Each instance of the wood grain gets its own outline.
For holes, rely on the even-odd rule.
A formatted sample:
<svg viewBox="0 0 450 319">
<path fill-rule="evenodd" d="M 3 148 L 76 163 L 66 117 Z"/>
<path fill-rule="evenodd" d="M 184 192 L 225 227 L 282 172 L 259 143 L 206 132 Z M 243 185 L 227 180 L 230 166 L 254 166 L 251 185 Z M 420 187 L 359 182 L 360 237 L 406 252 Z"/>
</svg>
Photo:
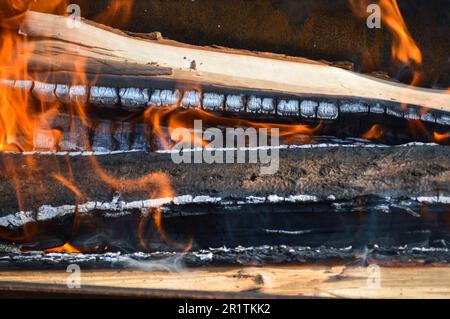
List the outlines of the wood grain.
<svg viewBox="0 0 450 319">
<path fill-rule="evenodd" d="M 72 29 L 67 27 L 67 18 L 53 15 L 34 12 L 28 12 L 20 30 L 28 35 L 42 56 L 50 55 L 55 59 L 53 41 L 77 45 L 76 55 L 87 59 L 103 57 L 103 61 L 116 61 L 169 68 L 173 71 L 171 75 L 163 75 L 159 77 L 188 82 L 257 89 L 294 94 L 306 94 L 354 97 L 391 101 L 418 105 L 443 110 L 450 111 L 450 95 L 445 91 L 417 88 L 382 80 L 307 60 L 271 54 L 264 54 L 218 48 L 209 48 L 186 45 L 170 41 L 154 41 L 131 37 L 121 32 L 106 28 L 87 22 L 82 23 L 81 27 Z M 69 45 L 68 52 L 72 50 Z"/>
<path fill-rule="evenodd" d="M 450 298 L 450 267 L 441 265 L 392 267 L 379 267 L 380 280 L 378 285 L 373 280 L 373 268 L 339 265 L 296 265 L 294 266 L 234 267 L 215 267 L 188 269 L 178 272 L 145 272 L 137 270 L 113 271 L 115 270 L 82 271 L 81 285 L 109 288 L 128 288 L 151 289 L 174 291 L 222 293 L 246 294 L 252 293 L 257 297 L 272 296 L 346 298 Z M 66 285 L 68 273 L 64 271 L 7 271 L 0 273 L 0 288 L 4 282 L 15 283 L 39 283 L 55 285 Z"/>
</svg>

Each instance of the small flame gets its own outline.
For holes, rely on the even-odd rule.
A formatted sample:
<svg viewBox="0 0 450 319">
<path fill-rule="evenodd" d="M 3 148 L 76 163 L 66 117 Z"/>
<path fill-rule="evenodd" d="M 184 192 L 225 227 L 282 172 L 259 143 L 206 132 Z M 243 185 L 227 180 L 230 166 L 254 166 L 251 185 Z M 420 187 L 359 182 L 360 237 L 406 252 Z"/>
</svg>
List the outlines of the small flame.
<svg viewBox="0 0 450 319">
<path fill-rule="evenodd" d="M 384 128 L 379 124 L 374 124 L 367 132 L 362 135 L 363 138 L 369 140 L 380 140 L 383 136 L 385 132 L 384 133 Z"/>
<path fill-rule="evenodd" d="M 81 251 L 69 243 L 65 243 L 64 245 L 57 247 L 46 249 L 43 251 L 46 253 L 64 253 L 62 252 L 69 253 L 81 253 Z"/>
<path fill-rule="evenodd" d="M 441 133 L 435 132 L 433 133 L 434 141 L 438 143 L 450 142 L 450 132 L 445 133 Z"/>
</svg>

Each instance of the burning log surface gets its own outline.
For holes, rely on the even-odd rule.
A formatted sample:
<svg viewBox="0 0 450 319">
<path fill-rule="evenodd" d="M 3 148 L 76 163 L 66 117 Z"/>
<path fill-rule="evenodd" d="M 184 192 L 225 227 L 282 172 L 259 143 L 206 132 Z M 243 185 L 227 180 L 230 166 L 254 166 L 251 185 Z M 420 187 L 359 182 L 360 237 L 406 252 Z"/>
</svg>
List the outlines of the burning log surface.
<svg viewBox="0 0 450 319">
<path fill-rule="evenodd" d="M 94 69 L 95 73 L 86 72 L 86 76 L 95 82 L 102 82 L 103 74 L 107 80 L 109 75 L 114 74 L 114 70 L 108 70 L 109 63 L 121 63 L 120 76 L 124 80 L 136 81 L 145 86 L 145 79 L 158 81 L 175 82 L 180 86 L 190 83 L 198 85 L 211 85 L 226 87 L 244 88 L 259 91 L 269 91 L 285 94 L 307 94 L 374 99 L 429 107 L 448 111 L 450 106 L 448 94 L 438 90 L 417 89 L 398 84 L 364 76 L 304 59 L 261 53 L 259 54 L 232 50 L 194 47 L 166 40 L 154 41 L 132 38 L 115 30 L 105 29 L 91 23 L 83 23 L 79 29 L 68 29 L 67 18 L 33 12 L 28 12 L 20 30 L 33 39 L 30 44 L 35 49 L 30 59 L 31 73 L 56 84 L 54 77 L 69 75 L 69 80 L 73 79 L 79 67 L 76 63 L 82 63 L 82 67 L 91 67 L 94 62 L 106 65 L 106 69 Z M 57 59 L 58 63 L 66 63 L 66 67 L 53 65 L 56 59 L 49 59 L 55 53 L 64 55 L 77 51 L 81 59 Z M 155 75 L 153 79 L 138 71 L 144 67 Z M 109 78 L 110 83 L 119 78 L 117 74 Z M 17 54 L 26 54 L 27 46 L 22 51 Z M 155 68 L 163 68 L 158 72 L 154 72 Z M 128 72 L 131 67 L 134 71 Z"/>
<path fill-rule="evenodd" d="M 420 249 L 428 249 L 435 261 L 447 262 L 448 224 L 435 221 L 447 220 L 450 191 L 450 151 L 446 146 L 413 144 L 391 147 L 367 141 L 376 140 L 395 145 L 413 141 L 448 143 L 450 96 L 444 91 L 416 88 L 365 76 L 312 61 L 266 53 L 255 53 L 219 48 L 196 47 L 165 40 L 144 40 L 85 21 L 76 29 L 67 29 L 67 18 L 28 11 L 20 29 L 28 40 L 10 49 L 19 60 L 25 61 L 26 76 L 16 70 L 2 69 L 2 87 L 14 108 L 24 110 L 6 130 L 1 146 L 0 175 L 0 233 L 6 255 L 0 262 L 0 266 L 57 263 L 93 261 L 100 267 L 121 261 L 119 253 L 163 250 L 162 258 L 175 250 L 198 249 L 182 257 L 193 265 L 213 263 L 295 262 L 325 258 L 354 259 L 367 248 L 381 260 L 394 246 L 413 245 L 415 249 L 395 249 L 397 260 L 421 259 Z M 261 175 L 261 164 L 175 164 L 160 131 L 162 127 L 190 127 L 188 122 L 198 117 L 210 120 L 211 126 L 280 127 L 281 136 L 308 142 L 316 135 L 326 135 L 325 143 L 305 144 L 289 141 L 271 152 L 279 152 L 279 169 L 274 175 Z M 84 253 L 113 251 L 112 255 L 67 256 L 59 252 L 80 252 Z M 15 256 L 17 247 L 10 243 L 18 244 L 21 252 L 35 250 L 56 253 L 45 258 L 40 252 Z M 214 250 L 209 248 L 239 245 L 259 248 Z M 157 254 L 142 254 L 142 260 L 156 258 Z M 190 150 L 192 156 L 204 151 Z"/>
<path fill-rule="evenodd" d="M 4 200 L 0 221 L 3 238 L 17 238 L 22 250 L 48 250 L 69 241 L 76 247 L 72 251 L 95 252 L 132 252 L 142 250 L 142 234 L 150 250 L 173 251 L 192 246 L 194 251 L 182 257 L 190 266 L 212 263 L 294 262 L 326 258 L 340 258 L 352 260 L 368 247 L 374 249 L 376 258 L 400 261 L 422 259 L 416 252 L 423 248 L 433 250 L 434 261 L 447 261 L 448 225 L 444 222 L 448 217 L 450 159 L 448 147 L 410 145 L 395 147 L 312 147 L 281 150 L 279 171 L 273 175 L 260 175 L 260 164 L 173 164 L 169 154 L 134 152 L 96 156 L 95 159 L 108 175 L 118 179 L 139 177 L 163 171 L 169 176 L 176 197 L 147 199 L 149 190 L 157 185 L 150 183 L 136 183 L 132 189 L 99 181 L 92 156 L 31 155 L 3 155 L 3 162 L 12 161 L 16 164 L 15 175 L 19 184 L 13 185 L 9 179 L 4 179 L 0 185 Z M 15 259 L 4 258 L 5 265 L 26 266 L 30 260 L 40 261 L 41 256 L 26 254 Z M 249 247 L 269 245 L 274 247 L 245 251 L 248 256 L 244 258 L 242 250 L 198 251 L 212 247 L 234 247 L 240 245 Z M 146 212 L 161 208 L 164 237 L 160 237 L 158 221 L 143 218 Z M 99 256 L 94 263 L 87 257 L 86 266 L 104 266 L 103 258 L 116 267 L 117 255 L 111 259 Z M 408 245 L 417 249 L 388 256 L 393 247 Z M 288 249 L 275 254 L 280 243 L 299 250 L 296 254 L 285 254 Z M 64 264 L 73 258 L 56 255 L 55 266 Z M 22 213 L 18 213 L 16 189 L 21 191 Z M 22 232 L 24 225 L 36 229 L 29 237 Z M 69 176 L 73 172 L 69 185 L 61 184 L 63 176 Z M 143 260 L 155 258 L 159 254 L 144 254 Z M 53 263 L 50 257 L 41 260 L 45 263 Z M 30 156 L 37 162 L 29 166 Z M 319 251 L 307 247 L 322 247 Z M 41 262 L 28 264 L 42 266 Z"/>
<path fill-rule="evenodd" d="M 187 163 L 175 164 L 171 159 L 170 154 L 135 152 L 112 153 L 95 157 L 95 161 L 109 174 L 118 178 L 137 178 L 161 171 L 166 172 L 170 177 L 176 195 L 202 195 L 224 198 L 228 197 L 243 198 L 250 196 L 256 196 L 308 194 L 324 200 L 331 196 L 337 199 L 349 200 L 358 196 L 370 195 L 404 198 L 423 196 L 448 196 L 450 192 L 449 184 L 450 164 L 450 150 L 446 147 L 411 145 L 395 147 L 332 147 L 308 145 L 302 148 L 280 150 L 279 170 L 273 175 L 261 175 L 260 170 L 261 164 L 240 163 L 227 164 Z M 63 155 L 15 154 L 3 154 L 1 164 L 5 165 L 8 161 L 13 161 L 16 165 L 15 173 L 23 195 L 22 202 L 24 209 L 34 209 L 46 204 L 56 206 L 73 203 L 76 196 L 70 189 L 66 189 L 54 178 L 55 174 L 63 176 L 73 173 L 73 182 L 86 199 L 102 201 L 110 201 L 116 191 L 120 191 L 122 200 L 130 201 L 146 199 L 148 195 L 148 184 L 137 185 L 130 191 L 100 183 L 92 157 L 87 152 L 85 157 L 81 153 L 72 155 Z M 18 210 L 16 194 L 6 169 L 2 169 L 2 180 L 0 184 L 2 195 L 2 212 L 9 213 Z M 34 165 L 27 165 L 32 157 L 36 161 Z"/>
</svg>

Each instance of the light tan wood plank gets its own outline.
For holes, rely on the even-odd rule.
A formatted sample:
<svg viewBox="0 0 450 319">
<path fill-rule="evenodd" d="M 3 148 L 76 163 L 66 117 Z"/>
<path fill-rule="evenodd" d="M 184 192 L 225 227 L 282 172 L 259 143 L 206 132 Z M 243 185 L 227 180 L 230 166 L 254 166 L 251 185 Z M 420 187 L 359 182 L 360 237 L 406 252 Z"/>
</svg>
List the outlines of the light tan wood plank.
<svg viewBox="0 0 450 319">
<path fill-rule="evenodd" d="M 216 267 L 189 269 L 179 272 L 146 272 L 135 270 L 110 270 L 82 271 L 81 285 L 132 288 L 162 289 L 209 292 L 229 292 L 233 293 L 250 292 L 271 295 L 279 295 L 301 297 L 320 297 L 369 298 L 450 298 L 450 266 L 380 267 L 379 285 L 373 280 L 374 268 L 314 265 L 285 266 L 241 267 Z M 0 273 L 0 283 L 5 281 L 54 284 L 65 285 L 68 274 L 64 271 L 5 271 Z"/>
<path fill-rule="evenodd" d="M 269 90 L 299 94 L 319 94 L 377 99 L 413 104 L 450 111 L 450 94 L 445 91 L 418 88 L 382 80 L 330 66 L 299 59 L 267 54 L 250 53 L 246 51 L 229 50 L 222 48 L 207 48 L 180 44 L 172 41 L 154 41 L 131 37 L 123 33 L 85 22 L 78 28 L 68 28 L 66 17 L 34 12 L 28 12 L 21 28 L 28 36 L 45 37 L 56 40 L 70 42 L 84 48 L 77 53 L 89 57 L 91 53 L 86 53 L 86 47 L 95 56 L 102 55 L 112 60 L 123 60 L 143 65 L 155 64 L 173 69 L 172 75 L 164 75 L 163 77 L 207 83 L 256 89 Z M 48 50 L 41 50 L 42 55 L 51 51 L 48 44 Z M 192 69 L 192 61 L 195 61 L 195 70 Z"/>
</svg>

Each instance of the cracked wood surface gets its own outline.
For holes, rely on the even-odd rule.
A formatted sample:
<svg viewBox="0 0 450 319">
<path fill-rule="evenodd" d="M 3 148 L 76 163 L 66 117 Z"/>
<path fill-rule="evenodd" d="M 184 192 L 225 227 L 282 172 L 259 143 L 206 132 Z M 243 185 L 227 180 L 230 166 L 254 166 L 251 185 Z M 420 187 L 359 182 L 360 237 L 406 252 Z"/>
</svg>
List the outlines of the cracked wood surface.
<svg viewBox="0 0 450 319">
<path fill-rule="evenodd" d="M 307 94 L 345 96 L 384 100 L 417 105 L 443 110 L 450 111 L 450 95 L 445 91 L 410 87 L 400 84 L 386 81 L 303 59 L 265 53 L 257 53 L 219 48 L 207 48 L 182 44 L 171 41 L 155 41 L 130 37 L 123 33 L 88 22 L 82 23 L 80 28 L 68 29 L 65 17 L 33 12 L 28 12 L 20 30 L 29 36 L 41 59 L 49 61 L 49 55 L 56 61 L 52 67 L 57 69 L 59 61 L 53 57 L 56 49 L 60 56 L 62 50 L 67 49 L 67 53 L 87 58 L 87 65 L 92 58 L 101 61 L 107 69 L 107 64 L 126 63 L 144 71 L 147 67 L 159 78 L 203 84 L 222 85 L 231 87 L 248 88 L 283 92 L 291 94 Z M 121 75 L 136 75 L 142 72 L 128 72 L 126 67 Z M 168 70 L 172 70 L 170 75 L 166 75 Z"/>
<path fill-rule="evenodd" d="M 450 277 L 449 267 L 442 265 L 391 267 L 364 267 L 340 265 L 292 265 L 290 266 L 237 267 L 209 267 L 171 272 L 145 272 L 138 270 L 130 270 L 114 271 L 110 270 L 82 271 L 81 276 L 81 289 L 78 293 L 83 293 L 83 285 L 89 291 L 88 287 L 97 287 L 106 295 L 111 289 L 128 288 L 134 288 L 152 290 L 158 290 L 162 296 L 164 291 L 176 291 L 179 296 L 188 296 L 206 292 L 212 295 L 228 294 L 235 297 L 267 297 L 276 296 L 299 297 L 352 298 L 450 298 Z M 8 271 L 0 272 L 0 293 L 17 284 L 25 283 L 32 284 L 37 283 L 53 285 L 66 285 L 68 272 L 62 271 Z M 127 291 L 122 291 L 125 296 Z"/>
<path fill-rule="evenodd" d="M 169 176 L 175 195 L 202 195 L 243 198 L 247 196 L 258 196 L 303 194 L 312 195 L 324 199 L 331 195 L 338 199 L 350 199 L 364 195 L 388 196 L 398 198 L 445 195 L 450 194 L 450 148 L 438 146 L 398 146 L 400 147 L 374 148 L 355 147 L 345 148 L 309 148 L 280 151 L 279 171 L 272 175 L 260 175 L 261 164 L 188 164 L 174 164 L 169 154 L 136 152 L 95 156 L 96 160 L 106 173 L 120 179 L 130 179 L 142 177 L 152 172 L 164 172 Z M 120 191 L 124 201 L 148 199 L 148 190 L 152 183 L 134 187 L 131 191 L 126 189 L 114 189 L 102 182 L 93 167 L 90 156 L 22 155 L 4 155 L 0 158 L 0 167 L 8 168 L 8 163 L 16 163 L 15 173 L 22 196 L 22 209 L 36 208 L 42 205 L 62 205 L 75 203 L 75 198 L 70 189 L 64 187 L 54 178 L 54 174 L 66 176 L 73 171 L 73 181 L 86 200 L 110 201 L 115 191 Z M 6 169 L 0 175 L 1 211 L 7 214 L 18 211 L 16 193 L 13 180 Z M 30 156 L 34 157 L 34 166 L 29 163 Z M 66 162 L 70 159 L 70 167 Z"/>
</svg>

